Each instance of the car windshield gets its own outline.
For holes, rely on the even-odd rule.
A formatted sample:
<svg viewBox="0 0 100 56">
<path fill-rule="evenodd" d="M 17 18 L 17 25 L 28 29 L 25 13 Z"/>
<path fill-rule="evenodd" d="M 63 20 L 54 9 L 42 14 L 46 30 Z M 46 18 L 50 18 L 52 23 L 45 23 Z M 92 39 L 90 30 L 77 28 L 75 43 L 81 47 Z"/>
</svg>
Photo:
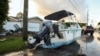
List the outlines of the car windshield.
<svg viewBox="0 0 100 56">
<path fill-rule="evenodd" d="M 93 29 L 93 27 L 91 26 L 87 26 L 87 29 Z"/>
</svg>

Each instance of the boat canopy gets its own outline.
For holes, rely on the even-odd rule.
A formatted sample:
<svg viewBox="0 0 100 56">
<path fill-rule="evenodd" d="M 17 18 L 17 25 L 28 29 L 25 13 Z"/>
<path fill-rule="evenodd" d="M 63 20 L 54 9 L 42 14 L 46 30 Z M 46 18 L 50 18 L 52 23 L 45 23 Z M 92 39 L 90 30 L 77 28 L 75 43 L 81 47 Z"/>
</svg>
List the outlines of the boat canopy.
<svg viewBox="0 0 100 56">
<path fill-rule="evenodd" d="M 49 15 L 45 16 L 45 19 L 50 20 L 56 20 L 57 21 L 61 19 L 62 18 L 73 15 L 74 14 L 65 10 L 61 10 L 61 11 L 56 12 Z"/>
</svg>

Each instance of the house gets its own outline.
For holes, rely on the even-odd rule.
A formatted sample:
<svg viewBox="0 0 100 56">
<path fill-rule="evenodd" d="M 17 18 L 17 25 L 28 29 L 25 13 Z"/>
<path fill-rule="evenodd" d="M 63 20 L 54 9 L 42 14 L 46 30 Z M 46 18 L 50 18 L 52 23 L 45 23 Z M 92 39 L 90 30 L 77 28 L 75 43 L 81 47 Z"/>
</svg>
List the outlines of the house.
<svg viewBox="0 0 100 56">
<path fill-rule="evenodd" d="M 40 28 L 41 30 L 43 20 L 38 17 L 34 17 L 32 18 L 28 18 L 28 31 L 31 32 L 35 31 L 36 32 L 40 31 Z M 18 25 L 21 29 L 23 26 L 23 19 L 17 19 L 16 21 L 12 21 L 11 19 L 11 21 L 7 21 L 4 25 L 3 28 L 7 30 L 16 30 L 16 27 L 13 25 Z"/>
<path fill-rule="evenodd" d="M 32 18 L 28 18 L 28 24 L 29 22 L 28 27 L 29 25 L 31 29 L 32 28 L 37 25 L 36 29 L 38 26 L 40 31 L 40 29 L 41 29 L 43 21 L 41 18 L 37 17 L 30 17 Z M 17 23 L 18 22 L 22 22 L 24 20 L 22 19 L 18 19 Z M 33 25 L 33 23 L 34 23 L 34 24 Z M 30 31 L 31 31 L 31 30 L 30 29 Z"/>
<path fill-rule="evenodd" d="M 32 18 L 28 18 L 28 22 L 33 23 L 37 23 L 41 24 L 43 21 L 41 18 L 37 17 L 30 17 Z M 22 22 L 24 20 L 22 19 L 18 19 L 17 23 L 18 22 Z"/>
<path fill-rule="evenodd" d="M 41 18 L 37 17 L 31 17 L 33 18 L 29 18 L 28 21 L 29 22 L 36 23 L 40 23 L 40 25 L 43 21 Z"/>
</svg>

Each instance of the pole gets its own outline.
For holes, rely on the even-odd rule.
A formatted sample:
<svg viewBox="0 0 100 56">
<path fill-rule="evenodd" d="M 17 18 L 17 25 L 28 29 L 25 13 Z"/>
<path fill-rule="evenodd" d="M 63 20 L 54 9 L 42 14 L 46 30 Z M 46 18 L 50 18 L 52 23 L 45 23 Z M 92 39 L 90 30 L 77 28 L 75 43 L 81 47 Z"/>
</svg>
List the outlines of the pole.
<svg viewBox="0 0 100 56">
<path fill-rule="evenodd" d="M 27 21 L 28 17 L 28 0 L 24 0 L 24 4 L 23 17 L 23 40 L 26 41 L 27 41 L 28 35 L 27 29 L 28 27 L 27 28 L 28 24 L 28 19 Z"/>
<path fill-rule="evenodd" d="M 87 25 L 88 27 L 89 17 L 88 19 L 89 15 L 88 10 L 87 11 Z"/>
</svg>

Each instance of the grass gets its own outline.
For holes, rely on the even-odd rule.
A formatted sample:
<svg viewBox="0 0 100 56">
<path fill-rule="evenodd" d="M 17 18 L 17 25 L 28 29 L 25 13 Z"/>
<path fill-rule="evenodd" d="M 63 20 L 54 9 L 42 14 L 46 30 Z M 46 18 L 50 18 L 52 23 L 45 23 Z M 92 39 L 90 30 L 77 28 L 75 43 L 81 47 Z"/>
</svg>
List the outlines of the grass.
<svg viewBox="0 0 100 56">
<path fill-rule="evenodd" d="M 25 48 L 25 45 L 23 41 L 21 36 L 12 36 L 8 38 L 4 41 L 0 41 L 0 53 L 4 53 L 9 52 L 22 50 Z"/>
</svg>

